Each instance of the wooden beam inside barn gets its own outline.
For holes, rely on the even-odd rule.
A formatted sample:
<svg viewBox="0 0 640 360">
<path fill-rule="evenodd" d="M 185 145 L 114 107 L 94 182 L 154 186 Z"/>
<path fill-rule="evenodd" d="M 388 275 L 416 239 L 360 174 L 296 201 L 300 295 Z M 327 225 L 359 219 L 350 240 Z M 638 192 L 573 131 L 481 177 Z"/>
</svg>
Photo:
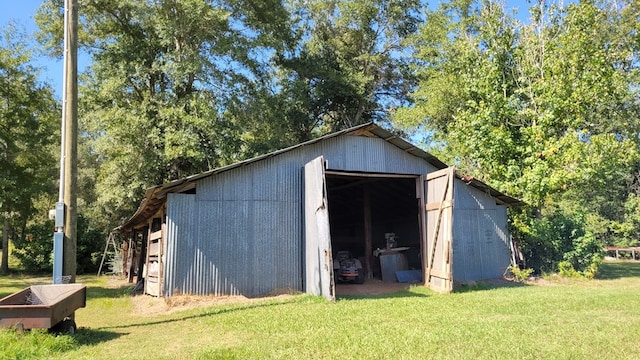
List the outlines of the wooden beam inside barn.
<svg viewBox="0 0 640 360">
<path fill-rule="evenodd" d="M 371 197 L 368 184 L 364 184 L 363 202 L 364 204 L 363 208 L 364 214 L 364 226 L 365 248 L 365 268 L 367 275 L 366 275 L 368 279 L 373 278 L 371 262 L 371 258 L 373 250 L 372 239 L 372 225 L 371 202 Z"/>
</svg>

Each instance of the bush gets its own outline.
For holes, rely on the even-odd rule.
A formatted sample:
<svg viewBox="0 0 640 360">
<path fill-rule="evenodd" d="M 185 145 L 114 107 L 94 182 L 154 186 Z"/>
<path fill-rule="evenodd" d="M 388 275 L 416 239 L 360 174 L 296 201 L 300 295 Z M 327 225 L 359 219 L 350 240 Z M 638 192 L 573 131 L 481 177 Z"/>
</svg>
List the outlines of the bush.
<svg viewBox="0 0 640 360">
<path fill-rule="evenodd" d="M 604 249 L 593 234 L 588 233 L 574 240 L 572 250 L 564 254 L 564 260 L 570 263 L 575 270 L 588 277 L 594 277 L 604 256 Z"/>
<path fill-rule="evenodd" d="M 47 220 L 43 222 L 34 224 L 27 227 L 23 235 L 14 241 L 15 247 L 14 254 L 20 261 L 26 271 L 32 273 L 51 272 L 53 268 L 53 238 L 54 224 L 53 220 Z M 101 257 L 104 244 L 104 236 L 98 231 L 90 227 L 88 220 L 79 213 L 77 227 L 77 266 L 76 273 L 81 274 L 97 271 Z"/>
<path fill-rule="evenodd" d="M 575 269 L 571 263 L 572 262 L 566 261 L 562 261 L 558 263 L 558 273 L 560 276 L 567 277 L 581 277 L 581 274 L 577 271 Z"/>
<path fill-rule="evenodd" d="M 29 226 L 21 236 L 14 240 L 15 247 L 13 253 L 20 262 L 26 271 L 32 273 L 51 272 L 53 265 L 52 261 L 54 220 L 47 220 L 45 222 Z"/>
<path fill-rule="evenodd" d="M 514 233 L 520 240 L 520 246 L 525 258 L 526 266 L 534 269 L 536 273 L 553 272 L 557 270 L 564 276 L 573 276 L 574 272 L 580 276 L 594 276 L 604 255 L 602 244 L 593 233 L 586 230 L 584 217 L 579 214 L 566 214 L 558 209 L 547 214 L 541 214 L 537 217 L 530 214 L 516 214 L 514 224 Z"/>
<path fill-rule="evenodd" d="M 520 269 L 520 267 L 512 265 L 509 265 L 509 270 L 512 274 L 517 282 L 524 282 L 534 271 L 533 269 L 529 268 L 524 269 Z"/>
</svg>

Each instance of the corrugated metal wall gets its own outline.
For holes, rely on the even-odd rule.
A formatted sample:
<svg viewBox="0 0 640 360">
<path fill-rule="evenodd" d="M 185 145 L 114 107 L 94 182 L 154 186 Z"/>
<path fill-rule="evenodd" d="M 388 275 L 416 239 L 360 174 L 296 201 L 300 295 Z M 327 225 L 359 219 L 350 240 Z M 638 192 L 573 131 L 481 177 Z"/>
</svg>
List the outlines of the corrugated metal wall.
<svg viewBox="0 0 640 360">
<path fill-rule="evenodd" d="M 468 186 L 460 180 L 456 180 L 454 191 L 455 197 L 453 227 L 453 274 L 454 280 L 462 282 L 496 278 L 502 277 L 506 268 L 510 265 L 510 252 L 508 232 L 506 206 L 496 205 L 495 199 L 473 187 Z"/>
<path fill-rule="evenodd" d="M 350 171 L 413 174 L 423 174 L 436 169 L 422 159 L 408 154 L 382 139 L 357 136 L 342 136 L 328 139 L 222 173 L 198 180 L 196 195 L 168 194 L 164 295 L 170 296 L 176 292 L 198 294 L 241 294 L 249 296 L 270 293 L 289 289 L 303 291 L 303 168 L 304 164 L 321 155 L 327 160 L 329 169 Z"/>
</svg>

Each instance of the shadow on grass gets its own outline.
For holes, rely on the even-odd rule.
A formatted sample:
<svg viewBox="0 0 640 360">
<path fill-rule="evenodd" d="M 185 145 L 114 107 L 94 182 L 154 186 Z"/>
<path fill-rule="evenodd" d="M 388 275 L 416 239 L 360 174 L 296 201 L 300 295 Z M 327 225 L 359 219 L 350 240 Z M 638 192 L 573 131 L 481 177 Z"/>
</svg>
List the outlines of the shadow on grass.
<svg viewBox="0 0 640 360">
<path fill-rule="evenodd" d="M 274 302 L 260 303 L 244 304 L 237 306 L 225 308 L 219 308 L 211 309 L 203 313 L 155 321 L 147 321 L 138 323 L 128 324 L 117 326 L 109 326 L 97 328 L 98 330 L 130 328 L 150 326 L 166 324 L 175 322 L 179 322 L 187 320 L 207 317 L 240 311 L 257 308 L 268 307 L 273 307 L 283 305 L 291 304 L 291 301 L 284 301 L 282 302 Z"/>
<path fill-rule="evenodd" d="M 515 288 L 531 286 L 527 284 L 503 279 L 493 279 L 489 280 L 475 282 L 473 285 L 455 283 L 453 291 L 455 293 L 461 293 L 490 290 L 501 288 Z M 422 292 L 421 290 L 413 291 L 410 289 L 381 294 L 347 294 L 336 296 L 337 300 L 371 299 L 401 298 L 418 297 L 429 297 L 436 293 L 430 290 L 426 287 L 422 285 L 416 285 L 418 289 L 423 288 L 427 292 Z"/>
<path fill-rule="evenodd" d="M 432 295 L 428 293 L 415 292 L 410 290 L 410 289 L 393 292 L 386 293 L 380 294 L 350 294 L 340 295 L 336 296 L 336 301 L 349 300 L 374 299 L 381 299 L 400 298 L 425 297 L 429 297 Z"/>
<path fill-rule="evenodd" d="M 124 335 L 126 335 L 129 333 L 120 333 L 111 331 L 107 331 L 98 329 L 85 328 L 81 327 L 83 328 L 79 328 L 74 336 L 75 341 L 80 345 L 95 345 L 104 342 L 110 341 L 118 338 Z"/>
<path fill-rule="evenodd" d="M 603 280 L 607 280 L 625 278 L 636 277 L 640 277 L 640 261 L 615 261 L 613 262 L 605 262 L 600 265 L 599 272 L 596 278 Z"/>
<path fill-rule="evenodd" d="M 100 286 L 96 286 L 88 285 L 87 288 L 87 299 L 112 298 L 116 298 L 126 296 L 130 296 L 131 291 L 134 286 L 132 285 L 125 285 L 117 287 L 111 288 L 104 287 Z"/>
<path fill-rule="evenodd" d="M 530 286 L 530 285 L 524 283 L 502 279 L 493 279 L 491 280 L 479 281 L 472 285 L 463 284 L 454 286 L 454 293 L 462 293 L 488 290 L 504 288 L 516 288 Z"/>
</svg>

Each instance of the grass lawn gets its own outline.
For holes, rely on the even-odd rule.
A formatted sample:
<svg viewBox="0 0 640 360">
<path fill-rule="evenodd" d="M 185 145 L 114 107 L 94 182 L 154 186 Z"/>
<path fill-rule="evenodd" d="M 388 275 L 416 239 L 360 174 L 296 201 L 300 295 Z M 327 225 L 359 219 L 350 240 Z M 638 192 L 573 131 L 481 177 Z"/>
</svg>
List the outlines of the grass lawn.
<svg viewBox="0 0 640 360">
<path fill-rule="evenodd" d="M 481 286 L 447 295 L 437 294 L 423 287 L 414 287 L 407 291 L 381 296 L 339 298 L 334 304 L 320 298 L 300 295 L 236 302 L 227 301 L 179 310 L 164 311 L 165 301 L 147 296 L 130 298 L 128 285 L 115 286 L 109 277 L 78 277 L 88 288 L 87 307 L 76 311 L 76 321 L 80 328 L 75 336 L 54 336 L 38 330 L 19 335 L 14 330 L 0 330 L 0 358 L 131 359 L 149 358 L 166 359 L 454 359 L 591 359 L 599 358 L 640 359 L 640 262 L 604 263 L 598 280 L 547 281 L 545 285 L 534 285 L 492 288 Z M 37 282 L 48 283 L 48 278 L 31 279 L 13 276 L 0 278 L 0 297 Z"/>
</svg>

